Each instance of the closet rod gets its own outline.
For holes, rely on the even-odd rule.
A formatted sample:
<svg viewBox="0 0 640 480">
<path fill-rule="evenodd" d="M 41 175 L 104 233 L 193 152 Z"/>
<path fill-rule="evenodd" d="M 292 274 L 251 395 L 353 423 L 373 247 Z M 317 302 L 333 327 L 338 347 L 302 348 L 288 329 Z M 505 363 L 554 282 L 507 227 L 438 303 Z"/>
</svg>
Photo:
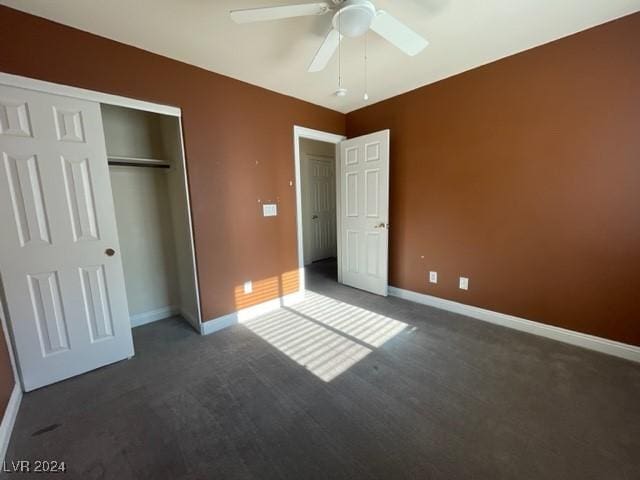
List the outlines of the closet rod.
<svg viewBox="0 0 640 480">
<path fill-rule="evenodd" d="M 156 164 L 148 163 L 148 164 L 136 162 L 116 161 L 108 161 L 108 165 L 113 166 L 130 166 L 134 167 L 157 168 L 166 168 L 166 169 L 170 168 L 170 165 L 162 164 Z"/>
</svg>

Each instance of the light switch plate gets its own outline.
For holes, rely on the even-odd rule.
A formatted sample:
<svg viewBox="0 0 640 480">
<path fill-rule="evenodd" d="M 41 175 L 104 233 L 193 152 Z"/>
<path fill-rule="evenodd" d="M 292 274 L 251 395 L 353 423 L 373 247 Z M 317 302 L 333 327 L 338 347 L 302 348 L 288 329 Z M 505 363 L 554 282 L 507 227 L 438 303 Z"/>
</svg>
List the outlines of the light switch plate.
<svg viewBox="0 0 640 480">
<path fill-rule="evenodd" d="M 277 204 L 263 204 L 263 216 L 267 217 L 270 216 L 277 216 Z"/>
<path fill-rule="evenodd" d="M 469 279 L 466 277 L 459 277 L 459 288 L 463 290 L 468 290 Z"/>
<path fill-rule="evenodd" d="M 437 272 L 435 271 L 430 271 L 429 274 L 429 282 L 432 283 L 437 284 L 438 281 L 437 276 Z"/>
<path fill-rule="evenodd" d="M 243 286 L 243 290 L 245 294 L 249 294 L 252 293 L 252 281 L 246 281 Z"/>
</svg>

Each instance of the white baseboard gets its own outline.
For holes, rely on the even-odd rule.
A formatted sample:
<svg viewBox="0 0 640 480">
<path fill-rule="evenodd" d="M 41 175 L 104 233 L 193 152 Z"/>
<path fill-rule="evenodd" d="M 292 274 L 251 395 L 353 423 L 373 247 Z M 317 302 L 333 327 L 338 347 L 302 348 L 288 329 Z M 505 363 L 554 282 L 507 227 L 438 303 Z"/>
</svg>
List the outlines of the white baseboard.
<svg viewBox="0 0 640 480">
<path fill-rule="evenodd" d="M 218 331 L 236 324 L 238 323 L 237 313 L 233 313 L 226 315 L 212 319 L 202 323 L 200 326 L 200 331 L 201 335 L 207 335 Z"/>
<path fill-rule="evenodd" d="M 168 306 L 141 313 L 130 316 L 130 321 L 132 329 L 133 328 L 157 321 L 163 319 L 176 315 L 180 313 L 180 309 L 175 306 Z"/>
<path fill-rule="evenodd" d="M 259 316 L 276 310 L 284 306 L 292 305 L 300 301 L 304 298 L 304 292 L 303 290 L 290 294 L 265 302 L 204 322 L 200 326 L 201 335 L 207 335 L 236 324 L 255 318 Z"/>
<path fill-rule="evenodd" d="M 389 286 L 389 294 L 407 300 L 445 310 L 495 324 L 533 334 L 607 354 L 619 357 L 636 362 L 640 362 L 640 347 L 566 329 L 537 322 L 514 316 L 456 302 L 424 294 Z"/>
<path fill-rule="evenodd" d="M 8 402 L 0 427 L 0 463 L 4 461 L 9 443 L 22 398 L 23 393 L 19 385 L 16 383 Z"/>
</svg>

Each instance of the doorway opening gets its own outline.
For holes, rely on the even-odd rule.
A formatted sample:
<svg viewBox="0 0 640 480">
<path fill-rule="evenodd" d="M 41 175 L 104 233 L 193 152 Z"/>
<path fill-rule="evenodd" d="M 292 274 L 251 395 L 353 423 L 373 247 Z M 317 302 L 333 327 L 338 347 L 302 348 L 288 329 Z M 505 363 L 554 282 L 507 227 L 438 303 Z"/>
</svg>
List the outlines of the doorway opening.
<svg viewBox="0 0 640 480">
<path fill-rule="evenodd" d="M 340 202 L 339 197 L 340 193 L 338 172 L 338 144 L 346 138 L 342 136 L 296 126 L 294 130 L 294 146 L 296 181 L 298 250 L 298 260 L 301 286 L 304 291 L 306 283 L 306 268 L 310 268 L 335 282 L 342 280 L 338 261 L 340 248 L 338 240 L 340 227 L 337 218 Z"/>
<path fill-rule="evenodd" d="M 317 269 L 323 267 L 322 271 L 337 281 L 336 184 L 336 151 L 334 144 L 317 140 L 301 138 L 300 146 L 302 209 L 303 251 L 304 267 L 308 268 L 313 265 Z"/>
<path fill-rule="evenodd" d="M 315 265 L 314 261 L 332 257 L 334 250 L 337 260 L 337 270 L 335 277 L 339 283 L 383 296 L 388 295 L 389 165 L 390 131 L 385 130 L 364 135 L 347 140 L 341 136 L 295 126 L 294 131 L 294 146 L 296 183 L 299 276 L 301 280 L 301 291 L 306 289 L 305 265 Z M 331 191 L 331 179 L 336 180 Z M 336 224 L 329 220 L 332 214 Z"/>
</svg>

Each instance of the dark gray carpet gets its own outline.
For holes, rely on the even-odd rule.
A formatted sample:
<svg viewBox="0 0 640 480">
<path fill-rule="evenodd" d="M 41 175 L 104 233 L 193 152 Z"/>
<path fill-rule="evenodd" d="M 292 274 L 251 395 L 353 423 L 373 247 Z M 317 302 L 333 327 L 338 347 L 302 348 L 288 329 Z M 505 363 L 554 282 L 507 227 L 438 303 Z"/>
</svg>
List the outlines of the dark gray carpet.
<svg viewBox="0 0 640 480">
<path fill-rule="evenodd" d="M 51 459 L 66 461 L 67 474 L 32 474 L 32 478 L 125 479 L 346 479 L 578 479 L 635 480 L 640 478 L 640 365 L 392 298 L 381 298 L 334 283 L 334 263 L 315 265 L 309 274 L 308 288 L 324 296 L 313 305 L 288 308 L 254 322 L 201 338 L 177 318 L 134 329 L 137 357 L 25 395 L 6 459 Z M 29 478 L 30 474 L 9 474 L 5 477 Z M 399 330 L 397 321 L 408 324 Z"/>
</svg>

